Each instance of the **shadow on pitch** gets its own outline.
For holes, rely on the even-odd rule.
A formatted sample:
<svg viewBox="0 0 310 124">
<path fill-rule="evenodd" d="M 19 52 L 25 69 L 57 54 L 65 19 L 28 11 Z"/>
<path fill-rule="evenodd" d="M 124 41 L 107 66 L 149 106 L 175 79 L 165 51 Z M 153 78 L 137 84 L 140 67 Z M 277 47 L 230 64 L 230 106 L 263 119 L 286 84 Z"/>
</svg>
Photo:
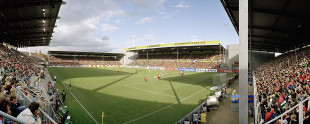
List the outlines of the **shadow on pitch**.
<svg viewBox="0 0 310 124">
<path fill-rule="evenodd" d="M 81 88 L 72 86 L 72 92 L 93 117 L 99 122 L 101 122 L 101 113 L 104 112 L 106 116 L 104 119 L 104 123 L 124 123 L 130 121 L 148 114 L 158 110 L 162 108 L 167 107 L 165 109 L 146 117 L 133 122 L 131 123 L 142 124 L 147 123 L 151 124 L 164 123 L 174 123 L 185 116 L 191 111 L 197 107 L 200 103 L 195 105 L 183 104 L 176 104 L 172 106 L 166 107 L 173 103 L 166 103 L 156 102 L 161 100 L 155 100 L 151 101 L 148 100 L 153 97 L 149 95 L 145 95 L 143 91 L 139 93 L 140 95 L 136 98 L 144 98 L 147 100 L 130 99 L 132 98 L 121 97 L 97 92 L 93 90 L 88 90 Z M 67 94 L 70 95 L 66 97 L 66 105 L 68 105 L 72 121 L 78 123 L 86 123 L 93 122 L 89 115 L 85 112 L 81 106 L 79 106 L 71 95 L 72 94 Z M 129 90 L 125 87 L 120 87 L 120 89 L 124 94 L 131 95 Z M 79 109 L 79 113 L 76 113 L 77 109 Z M 134 90 L 134 92 L 140 92 L 135 90 Z M 68 103 L 72 101 L 74 103 Z M 85 117 L 79 117 L 83 115 Z"/>
</svg>

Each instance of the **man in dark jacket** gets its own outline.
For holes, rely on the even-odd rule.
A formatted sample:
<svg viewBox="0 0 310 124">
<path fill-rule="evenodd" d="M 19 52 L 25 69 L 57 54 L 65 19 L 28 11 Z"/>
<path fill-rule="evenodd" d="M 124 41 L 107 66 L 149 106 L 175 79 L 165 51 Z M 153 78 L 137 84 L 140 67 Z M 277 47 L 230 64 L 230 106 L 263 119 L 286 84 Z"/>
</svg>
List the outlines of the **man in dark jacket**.
<svg viewBox="0 0 310 124">
<path fill-rule="evenodd" d="M 10 97 L 11 103 L 10 108 L 11 106 L 11 113 L 12 111 L 11 115 L 15 117 L 16 117 L 25 109 L 27 108 L 24 106 L 19 107 L 19 105 L 17 103 L 17 97 L 16 96 L 12 96 Z"/>
</svg>

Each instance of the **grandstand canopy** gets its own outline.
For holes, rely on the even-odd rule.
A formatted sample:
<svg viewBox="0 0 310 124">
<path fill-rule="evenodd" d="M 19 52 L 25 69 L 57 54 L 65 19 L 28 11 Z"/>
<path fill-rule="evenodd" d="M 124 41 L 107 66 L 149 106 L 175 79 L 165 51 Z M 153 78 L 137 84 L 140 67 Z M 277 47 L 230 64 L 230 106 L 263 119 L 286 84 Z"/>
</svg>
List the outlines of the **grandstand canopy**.
<svg viewBox="0 0 310 124">
<path fill-rule="evenodd" d="M 65 3 L 63 0 L 0 0 L 0 42 L 5 42 L 16 47 L 26 47 L 41 46 L 45 46 L 49 45 L 55 25 L 56 20 L 60 18 L 58 16 L 59 10 L 61 5 Z"/>
<path fill-rule="evenodd" d="M 252 38 L 252 49 L 260 51 L 281 52 L 281 53 L 296 49 L 295 46 L 299 48 L 310 44 L 310 8 L 310 0 L 250 0 L 249 2 L 249 50 L 250 48 L 250 35 Z M 233 25 L 238 34 L 239 20 L 239 0 L 221 0 L 222 3 Z"/>
<path fill-rule="evenodd" d="M 124 54 L 120 53 L 110 53 L 94 52 L 86 52 L 70 51 L 48 51 L 48 55 L 57 56 L 124 56 Z"/>
<path fill-rule="evenodd" d="M 197 42 L 185 42 L 177 43 L 161 44 L 145 46 L 128 48 L 123 49 L 129 51 L 134 52 L 175 52 L 178 50 L 179 52 L 190 51 L 223 51 L 223 49 L 226 49 L 218 42 L 220 41 L 199 41 Z"/>
</svg>

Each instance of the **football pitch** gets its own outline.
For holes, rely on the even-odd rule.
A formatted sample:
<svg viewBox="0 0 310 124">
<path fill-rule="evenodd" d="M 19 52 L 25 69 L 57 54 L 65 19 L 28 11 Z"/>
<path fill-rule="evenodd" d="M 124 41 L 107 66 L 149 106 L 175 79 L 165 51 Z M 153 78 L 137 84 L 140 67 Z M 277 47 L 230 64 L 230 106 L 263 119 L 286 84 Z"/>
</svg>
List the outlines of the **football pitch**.
<svg viewBox="0 0 310 124">
<path fill-rule="evenodd" d="M 151 123 L 155 124 L 170 124 L 174 123 L 185 116 L 203 102 L 212 91 L 208 90 L 214 85 L 209 79 L 209 74 L 212 78 L 215 73 L 199 72 L 185 72 L 184 77 L 180 77 L 178 71 L 162 71 L 141 69 L 125 68 L 121 68 L 121 72 L 119 67 L 109 68 L 82 68 L 60 67 L 50 67 L 48 69 L 51 77 L 57 76 L 57 81 L 56 86 L 60 91 L 64 90 L 67 94 L 64 104 L 69 107 L 70 114 L 72 122 L 76 124 L 97 123 L 102 123 L 102 111 L 106 115 L 103 119 L 103 123 L 114 124 L 126 123 L 141 124 Z M 155 80 L 154 76 L 162 73 L 163 77 L 159 80 Z M 72 87 L 71 93 L 66 89 L 71 81 Z M 233 77 L 234 73 L 229 73 L 226 77 Z M 147 77 L 147 83 L 145 82 L 144 77 Z"/>
</svg>

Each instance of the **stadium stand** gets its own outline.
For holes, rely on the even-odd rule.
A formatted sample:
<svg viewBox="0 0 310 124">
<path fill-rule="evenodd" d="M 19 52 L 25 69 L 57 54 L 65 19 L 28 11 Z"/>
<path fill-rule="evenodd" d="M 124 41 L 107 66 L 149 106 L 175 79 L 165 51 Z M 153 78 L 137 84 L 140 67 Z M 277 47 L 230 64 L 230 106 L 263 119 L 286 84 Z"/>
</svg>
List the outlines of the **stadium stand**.
<svg viewBox="0 0 310 124">
<path fill-rule="evenodd" d="M 267 122 L 287 111 L 302 101 L 309 97 L 310 93 L 310 51 L 309 47 L 305 47 L 307 48 L 300 49 L 295 52 L 294 51 L 280 56 L 255 68 L 255 77 L 257 78 L 256 82 L 258 95 L 258 100 L 260 104 L 262 119 Z M 284 115 L 282 123 L 298 123 L 298 109 L 292 109 L 294 110 Z M 310 107 L 310 101 L 308 101 L 303 104 L 303 112 L 304 120 L 309 119 Z M 279 119 L 272 123 L 280 123 L 280 119 Z"/>
<path fill-rule="evenodd" d="M 43 98 L 42 90 L 39 88 L 39 85 L 42 85 L 40 80 L 46 77 L 44 73 L 43 74 L 44 67 L 40 65 L 41 59 L 40 62 L 38 56 L 29 56 L 13 49 L 9 49 L 4 46 L 0 43 L 0 79 L 1 77 L 0 84 L 0 90 L 1 94 L 0 98 L 2 102 L 7 102 L 2 100 L 7 99 L 8 101 L 11 97 L 15 97 L 19 98 L 18 101 L 22 105 L 27 106 L 31 102 L 38 101 Z M 40 117 L 45 122 L 49 119 L 48 121 L 54 123 L 57 117 L 53 119 L 49 117 L 44 116 L 46 111 L 45 106 L 42 110 Z M 43 104 L 47 105 L 49 101 L 45 100 Z M 6 122 L 9 122 L 11 120 L 5 119 Z M 25 98 L 19 93 L 24 94 Z M 7 111 L 0 109 L 4 112 L 8 112 Z M 51 116 L 55 117 L 55 115 L 46 115 Z M 50 114 L 55 114 L 51 112 Z M 30 99 L 27 101 L 26 99 Z M 11 113 L 6 113 L 9 114 Z"/>
<path fill-rule="evenodd" d="M 30 53 L 30 57 L 31 55 L 33 58 L 34 59 L 39 62 L 44 62 L 45 61 L 44 57 L 36 53 Z M 27 55 L 29 56 L 29 53 L 27 52 L 21 52 L 22 54 Z"/>
<path fill-rule="evenodd" d="M 138 56 L 140 57 L 129 65 L 134 66 L 148 67 L 147 66 L 153 67 L 157 67 L 176 68 L 201 68 L 206 69 L 219 68 L 219 66 L 222 62 L 220 60 L 223 56 L 223 54 L 190 54 L 188 55 L 179 55 L 177 58 L 177 55 L 152 55 L 147 57 L 146 55 Z"/>
<path fill-rule="evenodd" d="M 91 52 L 87 52 L 67 51 L 48 51 L 49 57 L 48 56 L 49 61 L 49 65 L 54 66 L 87 66 L 92 65 L 92 66 L 96 65 L 105 66 L 120 66 L 120 58 L 124 55 L 120 53 L 109 53 Z"/>
<path fill-rule="evenodd" d="M 105 58 L 105 60 L 102 60 L 102 58 L 86 57 L 78 57 L 72 58 L 74 57 L 57 56 L 50 56 L 49 59 L 49 63 L 50 65 L 67 66 L 72 66 L 89 65 L 107 65 L 105 66 L 112 65 L 120 65 L 119 61 L 118 61 L 115 59 L 109 58 Z"/>
</svg>

